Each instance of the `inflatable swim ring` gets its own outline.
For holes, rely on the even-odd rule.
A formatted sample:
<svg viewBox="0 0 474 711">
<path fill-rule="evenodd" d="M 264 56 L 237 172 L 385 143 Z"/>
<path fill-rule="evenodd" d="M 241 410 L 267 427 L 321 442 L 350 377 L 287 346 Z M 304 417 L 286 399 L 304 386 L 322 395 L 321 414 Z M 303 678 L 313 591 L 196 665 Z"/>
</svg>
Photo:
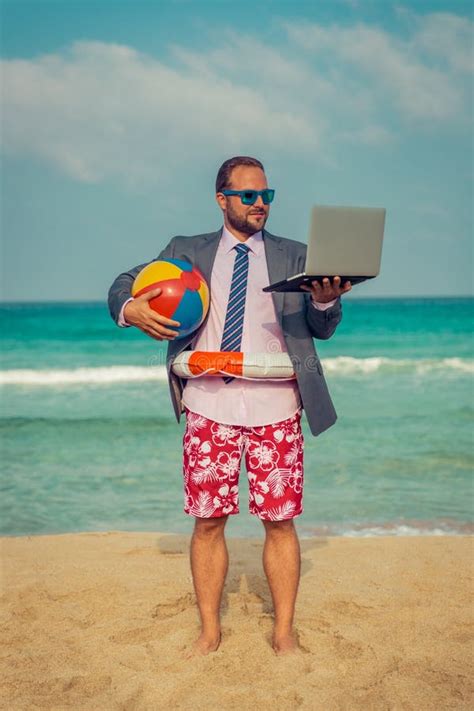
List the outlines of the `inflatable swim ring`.
<svg viewBox="0 0 474 711">
<path fill-rule="evenodd" d="M 183 351 L 173 360 L 172 369 L 175 374 L 184 378 L 196 378 L 204 376 L 214 376 L 231 375 L 238 378 L 249 379 L 291 379 L 296 378 L 291 360 L 288 353 L 255 353 L 229 352 Z"/>
</svg>

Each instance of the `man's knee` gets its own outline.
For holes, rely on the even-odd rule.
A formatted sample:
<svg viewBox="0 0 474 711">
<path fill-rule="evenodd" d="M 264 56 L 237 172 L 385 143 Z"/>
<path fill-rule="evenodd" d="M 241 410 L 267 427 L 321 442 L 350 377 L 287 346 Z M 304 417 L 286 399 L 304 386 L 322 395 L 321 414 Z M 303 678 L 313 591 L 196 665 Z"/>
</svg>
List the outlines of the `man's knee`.
<svg viewBox="0 0 474 711">
<path fill-rule="evenodd" d="M 294 520 L 292 519 L 285 520 L 279 521 L 274 521 L 262 520 L 265 530 L 267 534 L 276 536 L 280 535 L 284 535 L 295 531 Z"/>
<path fill-rule="evenodd" d="M 195 517 L 195 524 L 194 533 L 200 536 L 206 536 L 208 537 L 222 534 L 229 515 L 225 515 L 225 516 L 209 518 Z"/>
</svg>

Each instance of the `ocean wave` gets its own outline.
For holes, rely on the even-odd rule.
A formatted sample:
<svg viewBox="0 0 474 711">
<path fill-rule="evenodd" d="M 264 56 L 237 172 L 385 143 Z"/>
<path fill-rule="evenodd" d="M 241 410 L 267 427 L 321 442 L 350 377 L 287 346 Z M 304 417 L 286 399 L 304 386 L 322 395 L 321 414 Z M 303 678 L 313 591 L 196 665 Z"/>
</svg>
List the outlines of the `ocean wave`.
<svg viewBox="0 0 474 711">
<path fill-rule="evenodd" d="M 364 358 L 358 358 L 347 356 L 339 356 L 334 358 L 329 358 L 322 360 L 325 371 L 330 374 L 346 375 L 361 374 L 370 374 L 380 371 L 387 372 L 392 371 L 422 374 L 429 373 L 433 371 L 452 370 L 464 373 L 474 373 L 474 359 L 455 357 L 432 359 L 395 359 L 382 356 L 376 356 Z"/>
<path fill-rule="evenodd" d="M 300 526 L 301 538 L 311 538 L 315 536 L 375 537 L 382 536 L 402 537 L 413 536 L 457 536 L 461 535 L 470 536 L 474 534 L 474 524 L 469 521 L 464 522 L 452 520 L 441 520 L 425 521 L 413 520 L 373 523 L 368 522 L 360 523 L 338 523 Z"/>
<path fill-rule="evenodd" d="M 132 382 L 167 381 L 166 366 L 151 365 L 146 367 L 131 366 L 85 367 L 73 369 L 16 369 L 0 371 L 0 385 L 52 386 L 94 384 L 92 385 L 106 385 Z M 384 373 L 395 372 L 422 375 L 437 371 L 456 371 L 460 373 L 472 374 L 474 370 L 474 360 L 457 357 L 434 359 L 395 359 L 382 356 L 359 358 L 348 356 L 338 356 L 338 357 L 322 359 L 322 363 L 325 373 L 332 376 L 370 375 L 377 372 Z"/>
<path fill-rule="evenodd" d="M 132 382 L 157 381 L 167 381 L 167 375 L 165 366 L 151 366 L 147 367 L 127 366 L 110 366 L 108 367 L 85 367 L 74 369 L 63 369 L 39 370 L 29 369 L 0 371 L 0 383 L 6 385 L 30 385 L 49 386 L 86 384 L 105 385 Z"/>
</svg>

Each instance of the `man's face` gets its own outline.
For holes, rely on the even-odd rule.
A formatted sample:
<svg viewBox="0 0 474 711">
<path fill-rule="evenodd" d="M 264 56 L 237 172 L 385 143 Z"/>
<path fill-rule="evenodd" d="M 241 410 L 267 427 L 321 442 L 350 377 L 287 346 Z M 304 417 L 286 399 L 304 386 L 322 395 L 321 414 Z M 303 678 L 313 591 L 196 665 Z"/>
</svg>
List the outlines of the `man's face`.
<svg viewBox="0 0 474 711">
<path fill-rule="evenodd" d="M 265 205 L 260 194 L 253 205 L 246 205 L 242 204 L 240 196 L 223 196 L 220 192 L 217 196 L 217 200 L 225 215 L 229 226 L 240 232 L 249 236 L 263 229 L 267 220 L 270 210 L 270 205 Z M 231 171 L 229 189 L 236 190 L 255 190 L 260 191 L 268 187 L 265 174 L 260 168 L 251 166 L 238 166 Z"/>
</svg>

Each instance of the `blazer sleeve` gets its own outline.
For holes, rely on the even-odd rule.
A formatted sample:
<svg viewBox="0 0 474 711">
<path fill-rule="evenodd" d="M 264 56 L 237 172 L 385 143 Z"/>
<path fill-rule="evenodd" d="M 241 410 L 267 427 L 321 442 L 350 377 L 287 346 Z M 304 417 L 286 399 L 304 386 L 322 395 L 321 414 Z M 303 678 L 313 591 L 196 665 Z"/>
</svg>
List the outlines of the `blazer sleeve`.
<svg viewBox="0 0 474 711">
<path fill-rule="evenodd" d="M 143 268 L 154 261 L 167 258 L 172 258 L 174 255 L 175 237 L 173 237 L 166 247 L 160 253 L 157 257 L 149 261 L 134 267 L 118 275 L 109 289 L 108 296 L 108 305 L 110 314 L 112 318 L 118 326 L 119 316 L 123 305 L 131 296 L 131 288 L 136 277 Z"/>
<path fill-rule="evenodd" d="M 309 293 L 305 293 L 305 300 L 306 318 L 310 332 L 314 338 L 325 340 L 329 339 L 335 331 L 337 326 L 342 319 L 342 308 L 341 297 L 337 297 L 336 304 L 325 310 L 319 310 L 314 307 L 311 302 L 311 298 Z"/>
<path fill-rule="evenodd" d="M 336 302 L 329 308 L 322 310 L 315 308 L 311 301 L 310 293 L 302 291 L 304 298 L 303 306 L 308 327 L 313 338 L 324 340 L 329 339 L 333 334 L 338 324 L 342 318 L 342 308 L 341 297 L 337 297 Z M 305 267 L 306 254 L 307 246 L 300 243 L 291 243 L 293 257 L 296 262 L 292 265 L 293 273 L 303 272 Z"/>
</svg>

